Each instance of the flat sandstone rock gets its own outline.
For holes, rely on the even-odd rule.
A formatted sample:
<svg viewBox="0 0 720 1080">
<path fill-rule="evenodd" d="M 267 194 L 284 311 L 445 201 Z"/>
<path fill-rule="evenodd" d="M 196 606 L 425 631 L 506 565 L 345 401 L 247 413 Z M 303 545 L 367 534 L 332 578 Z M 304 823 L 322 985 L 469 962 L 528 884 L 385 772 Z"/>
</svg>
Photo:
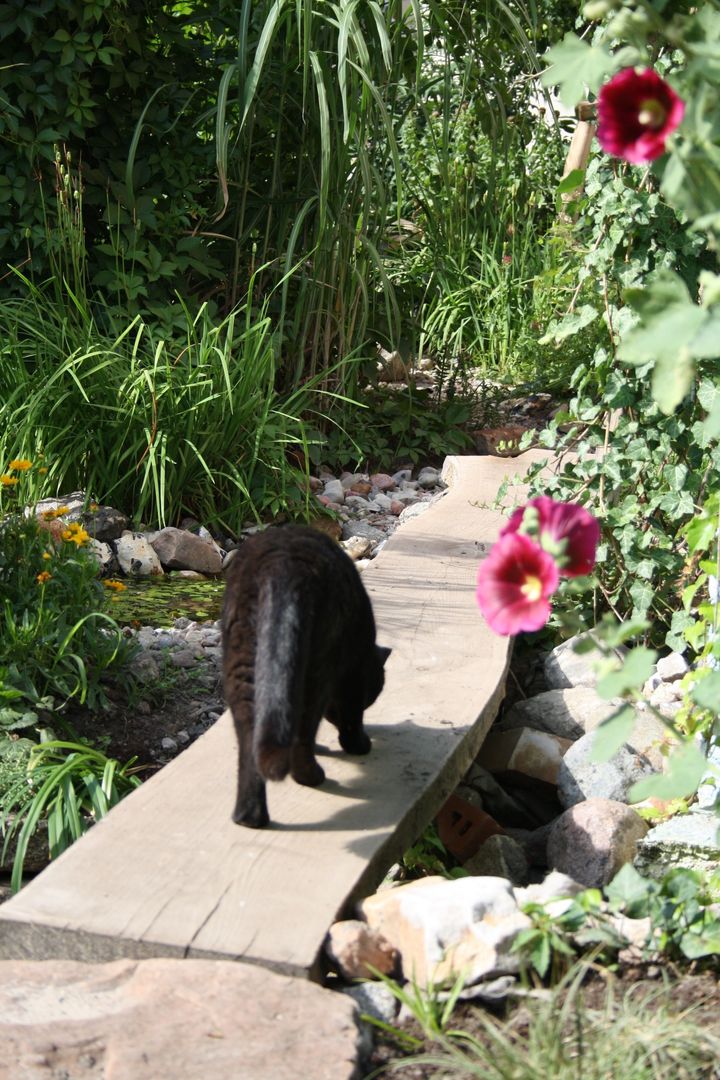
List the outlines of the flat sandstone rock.
<svg viewBox="0 0 720 1080">
<path fill-rule="evenodd" d="M 353 1000 L 310 983 L 230 961 L 153 959 L 144 961 L 120 960 L 98 965 L 67 961 L 0 961 L 0 1080 L 165 1080 L 298 1080 L 351 1080 L 355 1075 L 359 1036 Z"/>
</svg>

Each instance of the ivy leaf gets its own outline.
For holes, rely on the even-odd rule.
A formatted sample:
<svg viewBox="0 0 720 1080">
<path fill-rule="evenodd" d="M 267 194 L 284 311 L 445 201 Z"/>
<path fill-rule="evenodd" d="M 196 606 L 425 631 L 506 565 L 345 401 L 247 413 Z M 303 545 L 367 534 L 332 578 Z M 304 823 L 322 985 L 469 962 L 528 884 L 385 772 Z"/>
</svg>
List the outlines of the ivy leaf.
<svg viewBox="0 0 720 1080">
<path fill-rule="evenodd" d="M 610 759 L 630 737 L 635 723 L 635 710 L 630 706 L 624 706 L 602 722 L 594 732 L 590 760 L 596 762 L 604 762 Z"/>
<path fill-rule="evenodd" d="M 561 180 L 556 190 L 556 195 L 561 195 L 573 192 L 583 183 L 585 175 L 585 169 L 578 168 L 573 170 Z"/>
<path fill-rule="evenodd" d="M 689 740 L 672 752 L 668 759 L 667 771 L 663 774 L 644 777 L 632 786 L 629 793 L 630 802 L 638 802 L 650 797 L 666 800 L 694 794 L 707 767 L 706 759 L 696 745 Z"/>
<path fill-rule="evenodd" d="M 546 333 L 540 340 L 540 344 L 557 343 L 579 332 L 596 319 L 600 313 L 593 305 L 585 304 L 578 311 L 566 316 L 558 321 L 553 320 Z"/>
<path fill-rule="evenodd" d="M 610 883 L 605 887 L 605 895 L 615 910 L 622 910 L 629 918 L 638 918 L 647 914 L 647 902 L 653 890 L 653 884 L 641 876 L 631 863 L 627 863 L 618 872 Z"/>
<path fill-rule="evenodd" d="M 591 46 L 573 33 L 567 33 L 562 42 L 549 49 L 544 58 L 550 66 L 540 77 L 545 86 L 558 85 L 560 99 L 566 107 L 573 108 L 585 95 L 586 87 L 596 93 L 605 77 L 617 66 L 614 57 L 603 49 Z"/>
<path fill-rule="evenodd" d="M 720 925 L 716 921 L 715 926 L 699 932 L 687 931 L 681 938 L 679 943 L 681 951 L 689 959 L 698 959 L 710 955 L 720 954 Z"/>
<path fill-rule="evenodd" d="M 716 671 L 706 677 L 698 680 L 697 684 L 693 687 L 692 694 L 693 701 L 700 707 L 716 712 L 720 703 L 720 672 Z"/>
<path fill-rule="evenodd" d="M 598 681 L 597 688 L 599 695 L 605 699 L 621 696 L 631 690 L 640 688 L 652 674 L 657 658 L 657 652 L 644 646 L 638 646 L 628 653 L 623 665 L 619 670 L 613 671 L 605 675 Z"/>
<path fill-rule="evenodd" d="M 705 439 L 709 441 L 720 438 L 720 396 L 714 402 L 703 424 L 703 434 Z"/>
</svg>

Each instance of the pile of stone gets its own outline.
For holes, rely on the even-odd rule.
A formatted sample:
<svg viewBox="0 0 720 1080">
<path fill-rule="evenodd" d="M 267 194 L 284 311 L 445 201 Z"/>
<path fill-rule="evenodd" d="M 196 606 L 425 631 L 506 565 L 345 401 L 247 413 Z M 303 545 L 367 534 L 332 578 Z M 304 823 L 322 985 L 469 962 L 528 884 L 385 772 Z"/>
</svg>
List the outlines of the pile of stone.
<svg viewBox="0 0 720 1080">
<path fill-rule="evenodd" d="M 637 706 L 633 735 L 608 761 L 594 761 L 593 748 L 597 727 L 616 711 L 620 702 L 603 700 L 597 692 L 596 653 L 575 651 L 576 638 L 549 652 L 544 662 L 545 690 L 508 708 L 494 724 L 473 766 L 435 819 L 441 840 L 470 876 L 454 880 L 432 877 L 401 885 L 402 868 L 393 868 L 380 891 L 360 904 L 355 918 L 333 925 L 326 943 L 327 963 L 345 980 L 372 977 L 372 970 L 428 985 L 446 983 L 463 973 L 467 995 L 488 999 L 506 996 L 518 973 L 517 935 L 532 924 L 522 907 L 529 902 L 546 904 L 548 912 L 558 916 L 583 888 L 605 886 L 625 864 L 632 863 L 645 874 L 659 877 L 676 864 L 712 870 L 720 864 L 716 815 L 702 803 L 653 827 L 627 801 L 635 781 L 663 770 L 673 733 L 643 702 Z M 670 719 L 680 707 L 686 663 L 678 653 L 660 659 L 644 690 L 646 699 Z M 365 1010 L 388 1021 L 395 1017 L 397 1002 L 381 983 L 352 991 Z M 619 940 L 636 949 L 648 942 L 648 920 L 615 920 Z M 655 799 L 644 805 L 659 816 L 668 808 Z"/>
<path fill-rule="evenodd" d="M 128 516 L 111 506 L 94 506 L 89 509 L 85 492 L 74 492 L 69 495 L 43 500 L 36 505 L 36 513 L 40 518 L 66 508 L 59 521 L 64 524 L 79 522 L 90 536 L 89 547 L 94 553 L 104 576 L 114 575 L 136 577 L 159 576 L 169 572 L 215 577 L 223 571 L 244 537 L 257 530 L 258 526 L 249 524 L 237 539 L 213 535 L 195 520 L 186 518 L 180 528 L 168 527 L 158 530 L 131 530 Z M 309 485 L 317 504 L 318 525 L 341 541 L 355 560 L 374 557 L 397 525 L 427 510 L 446 491 L 438 469 L 426 465 L 413 480 L 413 470 L 405 468 L 392 475 L 343 472 L 337 476 L 326 471 L 309 478 Z"/>
</svg>

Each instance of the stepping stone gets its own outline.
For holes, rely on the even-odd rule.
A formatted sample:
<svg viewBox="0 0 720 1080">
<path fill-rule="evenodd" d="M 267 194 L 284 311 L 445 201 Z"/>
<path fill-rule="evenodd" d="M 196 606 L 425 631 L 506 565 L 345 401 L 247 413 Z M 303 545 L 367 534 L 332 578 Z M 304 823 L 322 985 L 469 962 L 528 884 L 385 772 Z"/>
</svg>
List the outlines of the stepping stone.
<svg viewBox="0 0 720 1080">
<path fill-rule="evenodd" d="M 111 1077 L 116 1080 L 297 1080 L 298 1075 L 318 1080 L 351 1080 L 356 1077 L 360 1033 L 355 1018 L 358 1011 L 352 999 L 307 982 L 231 961 L 153 959 L 140 961 L 126 959 L 98 965 L 67 961 L 0 961 L 0 1080 L 37 1080 Z"/>
</svg>

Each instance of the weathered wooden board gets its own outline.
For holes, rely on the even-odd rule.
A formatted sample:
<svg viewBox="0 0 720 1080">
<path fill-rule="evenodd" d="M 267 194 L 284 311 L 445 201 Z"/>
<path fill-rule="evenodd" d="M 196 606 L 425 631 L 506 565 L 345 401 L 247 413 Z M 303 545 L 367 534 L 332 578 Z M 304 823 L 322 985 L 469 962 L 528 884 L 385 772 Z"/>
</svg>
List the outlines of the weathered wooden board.
<svg viewBox="0 0 720 1080">
<path fill-rule="evenodd" d="M 257 832 L 234 825 L 230 820 L 236 773 L 236 748 L 229 714 L 128 799 L 0 909 L 0 958 L 65 958 L 94 960 L 165 955 L 236 958 L 292 973 L 312 973 L 328 924 L 376 886 L 386 870 L 427 824 L 476 754 L 502 699 L 509 643 L 488 631 L 473 599 L 477 566 L 504 520 L 489 508 L 501 481 L 539 458 L 534 451 L 517 459 L 453 458 L 445 462 L 451 488 L 428 512 L 401 526 L 363 575 L 377 615 L 380 642 L 392 646 L 384 692 L 366 717 L 374 751 L 365 759 L 348 759 L 338 749 L 333 728 L 322 726 L 320 758 L 329 777 L 320 789 L 301 788 L 290 781 L 268 786 L 272 828 Z"/>
</svg>

